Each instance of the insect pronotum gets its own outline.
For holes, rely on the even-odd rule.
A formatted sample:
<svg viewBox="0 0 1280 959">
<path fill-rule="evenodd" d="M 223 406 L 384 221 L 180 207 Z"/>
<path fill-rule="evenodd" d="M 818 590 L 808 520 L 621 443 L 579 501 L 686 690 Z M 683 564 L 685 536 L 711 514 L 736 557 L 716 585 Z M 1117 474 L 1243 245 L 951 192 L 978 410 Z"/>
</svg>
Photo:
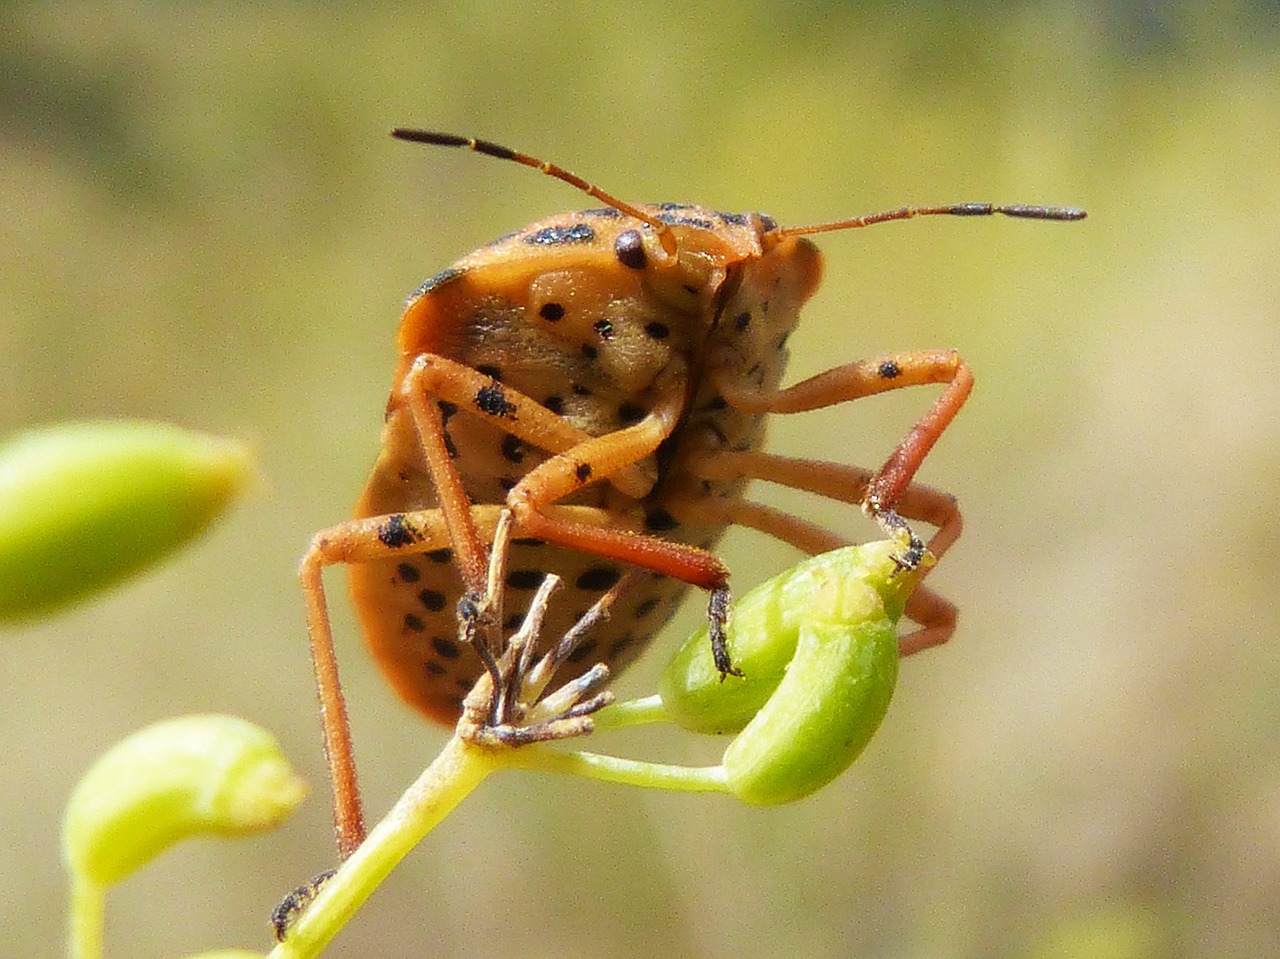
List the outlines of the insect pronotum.
<svg viewBox="0 0 1280 959">
<path fill-rule="evenodd" d="M 1060 221 L 1085 217 L 1073 208 L 980 204 L 910 207 L 817 225 L 783 228 L 764 213 L 723 213 L 688 204 L 627 204 L 560 167 L 487 141 L 419 130 L 395 130 L 397 139 L 468 149 L 535 168 L 600 200 L 604 208 L 554 215 L 478 249 L 424 283 L 408 300 L 397 337 L 399 353 L 377 462 L 350 521 L 316 533 L 301 569 L 335 799 L 340 855 L 348 855 L 363 838 L 362 810 L 321 576 L 326 565 L 348 563 L 354 602 L 370 650 L 398 695 L 438 722 L 456 721 L 462 698 L 494 656 L 487 641 L 464 642 L 455 611 L 461 598 L 474 614 L 483 604 L 489 544 L 501 509 L 510 508 L 516 521 L 503 584 L 510 608 L 493 629 L 513 630 L 545 573 L 556 572 L 568 587 L 543 625 L 545 636 L 560 636 L 601 594 L 628 578 L 607 619 L 576 652 L 578 671 L 600 661 L 617 671 L 644 648 L 692 584 L 709 592 L 710 641 L 722 674 L 735 672 L 722 643 L 730 572 L 711 550 L 729 525 L 747 525 L 813 554 L 847 544 L 850 537 L 745 498 L 747 483 L 759 478 L 859 506 L 892 535 L 909 537 L 899 562 L 915 568 L 927 547 L 905 523 L 917 519 L 937 528 L 927 548 L 940 556 L 961 532 L 960 514 L 953 496 L 911 482 L 919 466 L 971 392 L 972 371 L 953 349 L 901 352 L 850 362 L 783 389 L 787 339 L 821 278 L 822 257 L 808 235 L 922 216 L 1003 216 Z M 782 457 L 762 450 L 768 415 L 807 412 L 898 388 L 941 383 L 943 392 L 875 472 L 844 464 Z M 906 610 L 919 629 L 901 640 L 904 655 L 945 641 L 955 628 L 955 607 L 921 587 Z"/>
</svg>

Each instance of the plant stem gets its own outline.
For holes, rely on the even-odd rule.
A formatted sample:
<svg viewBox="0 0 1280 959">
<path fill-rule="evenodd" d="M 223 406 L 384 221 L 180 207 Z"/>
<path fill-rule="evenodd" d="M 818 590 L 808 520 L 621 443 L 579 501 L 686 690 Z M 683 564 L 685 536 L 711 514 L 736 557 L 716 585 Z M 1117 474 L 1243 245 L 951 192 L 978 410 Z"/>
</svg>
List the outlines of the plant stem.
<svg viewBox="0 0 1280 959">
<path fill-rule="evenodd" d="M 591 779 L 646 788 L 691 792 L 728 792 L 723 766 L 691 767 L 632 760 L 587 752 L 569 752 L 537 746 L 528 746 L 517 750 L 512 750 L 503 756 L 502 763 L 506 767 L 569 774 Z"/>
<path fill-rule="evenodd" d="M 103 959 L 104 912 L 106 887 L 73 872 L 71 896 L 68 953 L 71 959 Z"/>
<path fill-rule="evenodd" d="M 310 959 L 318 955 L 406 854 L 491 773 L 507 764 L 500 753 L 469 745 L 454 737 L 361 845 L 324 884 L 290 930 L 284 942 L 275 946 L 268 959 Z"/>
<path fill-rule="evenodd" d="M 605 707 L 591 716 L 596 730 L 615 729 L 671 721 L 660 695 L 654 695 L 613 704 Z"/>
</svg>

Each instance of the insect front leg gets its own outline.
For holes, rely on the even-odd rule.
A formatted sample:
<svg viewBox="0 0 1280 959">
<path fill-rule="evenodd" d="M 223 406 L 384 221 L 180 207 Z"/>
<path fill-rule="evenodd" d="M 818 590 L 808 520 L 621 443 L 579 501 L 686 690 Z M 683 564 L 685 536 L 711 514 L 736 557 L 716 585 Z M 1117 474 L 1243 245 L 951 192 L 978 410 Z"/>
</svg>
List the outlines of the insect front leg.
<svg viewBox="0 0 1280 959">
<path fill-rule="evenodd" d="M 622 561 L 691 583 L 709 591 L 708 610 L 709 635 L 716 664 L 722 675 L 741 675 L 730 663 L 724 631 L 729 613 L 728 571 L 720 559 L 707 550 L 632 531 L 579 525 L 555 519 L 546 508 L 600 478 L 607 478 L 620 469 L 654 453 L 671 432 L 679 418 L 683 402 L 682 393 L 671 391 L 668 399 L 633 426 L 586 441 L 534 468 L 509 492 L 508 501 L 524 533 L 566 547 Z"/>
<path fill-rule="evenodd" d="M 665 398 L 637 424 L 594 438 L 526 395 L 467 366 L 431 353 L 414 358 L 399 393 L 409 404 L 420 433 L 432 478 L 452 488 L 448 504 L 441 485 L 441 510 L 462 514 L 466 496 L 449 452 L 438 400 L 454 404 L 457 411 L 484 417 L 493 426 L 554 455 L 525 475 L 506 497 L 522 535 L 653 570 L 711 591 L 707 618 L 718 663 L 726 674 L 735 674 L 724 648 L 724 627 L 729 613 L 728 571 L 721 561 L 708 551 L 613 526 L 564 521 L 548 507 L 594 482 L 606 481 L 637 501 L 650 492 L 654 481 L 635 465 L 652 454 L 676 426 L 683 406 L 683 389 L 658 390 Z M 456 525 L 461 536 L 471 538 L 460 515 Z M 472 571 L 473 583 L 482 580 L 483 568 Z M 677 380 L 685 370 L 668 371 Z"/>
<path fill-rule="evenodd" d="M 955 351 L 921 351 L 886 355 L 837 367 L 783 390 L 769 392 L 739 385 L 722 372 L 713 374 L 729 407 L 752 413 L 795 413 L 813 410 L 901 388 L 936 383 L 946 384 L 945 391 L 892 451 L 885 463 L 869 478 L 861 502 L 862 508 L 890 535 L 908 534 L 910 546 L 899 560 L 905 568 L 916 568 L 925 555 L 925 545 L 910 529 L 897 510 L 915 474 L 934 444 L 962 407 L 973 387 L 972 371 Z"/>
</svg>

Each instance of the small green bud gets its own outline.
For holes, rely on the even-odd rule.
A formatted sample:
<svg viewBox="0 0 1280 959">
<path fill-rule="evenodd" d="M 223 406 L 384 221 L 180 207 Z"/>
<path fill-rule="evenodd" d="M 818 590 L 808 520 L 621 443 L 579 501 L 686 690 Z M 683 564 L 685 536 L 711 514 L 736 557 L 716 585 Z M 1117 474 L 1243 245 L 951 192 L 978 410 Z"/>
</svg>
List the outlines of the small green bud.
<svg viewBox="0 0 1280 959">
<path fill-rule="evenodd" d="M 183 430 L 168 424 L 128 421 L 101 421 L 60 425 L 23 432 L 0 444 L 0 622 L 51 610 L 144 568 L 202 531 L 244 485 L 251 472 L 250 455 L 242 443 Z"/>
<path fill-rule="evenodd" d="M 881 616 L 897 622 L 920 574 L 900 571 L 892 557 L 901 551 L 901 544 L 891 541 L 879 541 L 832 551 L 808 559 L 750 591 L 735 602 L 727 629 L 727 647 L 733 664 L 744 676 L 722 678 L 712 658 L 705 627 L 693 635 L 676 653 L 661 677 L 659 690 L 663 705 L 672 721 L 691 731 L 707 733 L 740 732 L 775 692 L 796 652 L 802 625 L 816 622 L 855 623 Z"/>
<path fill-rule="evenodd" d="M 63 820 L 64 854 L 74 874 L 102 887 L 118 882 L 174 843 L 197 834 L 243 835 L 272 828 L 284 820 L 306 794 L 305 784 L 295 775 L 274 738 L 260 727 L 234 716 L 194 715 L 156 723 L 128 736 L 96 761 L 73 791 Z"/>
<path fill-rule="evenodd" d="M 901 571 L 893 557 L 902 547 L 898 542 L 884 541 L 838 550 L 809 559 L 745 595 L 735 606 L 727 635 L 731 659 L 745 676 L 721 678 L 712 660 L 705 630 L 694 636 L 676 655 L 660 681 L 661 700 L 673 722 L 699 732 L 740 732 L 724 753 L 723 762 L 730 791 L 746 802 L 766 804 L 786 802 L 806 796 L 834 778 L 858 756 L 882 721 L 897 680 L 897 625 L 905 604 L 921 573 Z"/>
</svg>

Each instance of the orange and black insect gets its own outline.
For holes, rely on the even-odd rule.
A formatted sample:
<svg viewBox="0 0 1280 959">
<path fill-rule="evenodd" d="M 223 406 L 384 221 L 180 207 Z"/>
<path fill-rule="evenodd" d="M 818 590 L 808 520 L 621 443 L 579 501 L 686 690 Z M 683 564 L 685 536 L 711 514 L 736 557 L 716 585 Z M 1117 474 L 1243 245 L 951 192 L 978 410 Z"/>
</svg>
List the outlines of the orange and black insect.
<svg viewBox="0 0 1280 959">
<path fill-rule="evenodd" d="M 467 149 L 539 169 L 592 195 L 605 207 L 546 218 L 470 254 L 424 283 L 408 300 L 399 331 L 399 356 L 376 465 L 350 521 L 318 533 L 301 566 L 337 800 L 340 852 L 347 855 L 362 836 L 359 802 L 320 574 L 326 564 L 349 563 L 354 602 L 370 649 L 391 684 L 405 700 L 438 722 L 456 721 L 462 699 L 485 667 L 478 652 L 459 640 L 456 609 L 460 598 L 483 593 L 493 529 L 504 506 L 516 518 L 504 582 L 512 629 L 545 573 L 556 572 L 569 588 L 548 616 L 544 635 L 559 636 L 627 571 L 639 571 L 577 657 L 580 670 L 600 661 L 616 671 L 638 654 L 672 614 L 690 584 L 708 591 L 713 643 L 723 673 L 734 671 L 717 637 L 728 607 L 728 569 L 711 550 L 730 524 L 747 525 L 813 554 L 848 543 L 850 538 L 745 498 L 746 486 L 757 477 L 859 506 L 888 531 L 901 534 L 910 518 L 938 527 L 928 547 L 940 555 L 961 531 L 954 497 L 911 482 L 923 459 L 963 404 L 973 384 L 969 367 L 951 350 L 893 353 L 843 365 L 783 389 L 788 339 L 821 279 L 822 257 L 807 235 L 926 215 L 1003 215 L 1069 221 L 1085 215 L 1070 209 L 979 204 L 908 208 L 820 225 L 783 228 L 766 214 L 721 212 L 684 204 L 629 205 L 561 168 L 486 141 L 424 131 L 396 130 L 400 139 Z M 924 384 L 944 384 L 943 393 L 875 472 L 843 464 L 785 458 L 762 451 L 767 417 L 821 408 L 886 391 Z M 955 608 L 935 594 L 920 588 L 906 612 L 922 629 L 902 639 L 905 654 L 945 641 L 954 629 Z M 913 533 L 901 563 L 919 564 L 926 547 Z"/>
</svg>

